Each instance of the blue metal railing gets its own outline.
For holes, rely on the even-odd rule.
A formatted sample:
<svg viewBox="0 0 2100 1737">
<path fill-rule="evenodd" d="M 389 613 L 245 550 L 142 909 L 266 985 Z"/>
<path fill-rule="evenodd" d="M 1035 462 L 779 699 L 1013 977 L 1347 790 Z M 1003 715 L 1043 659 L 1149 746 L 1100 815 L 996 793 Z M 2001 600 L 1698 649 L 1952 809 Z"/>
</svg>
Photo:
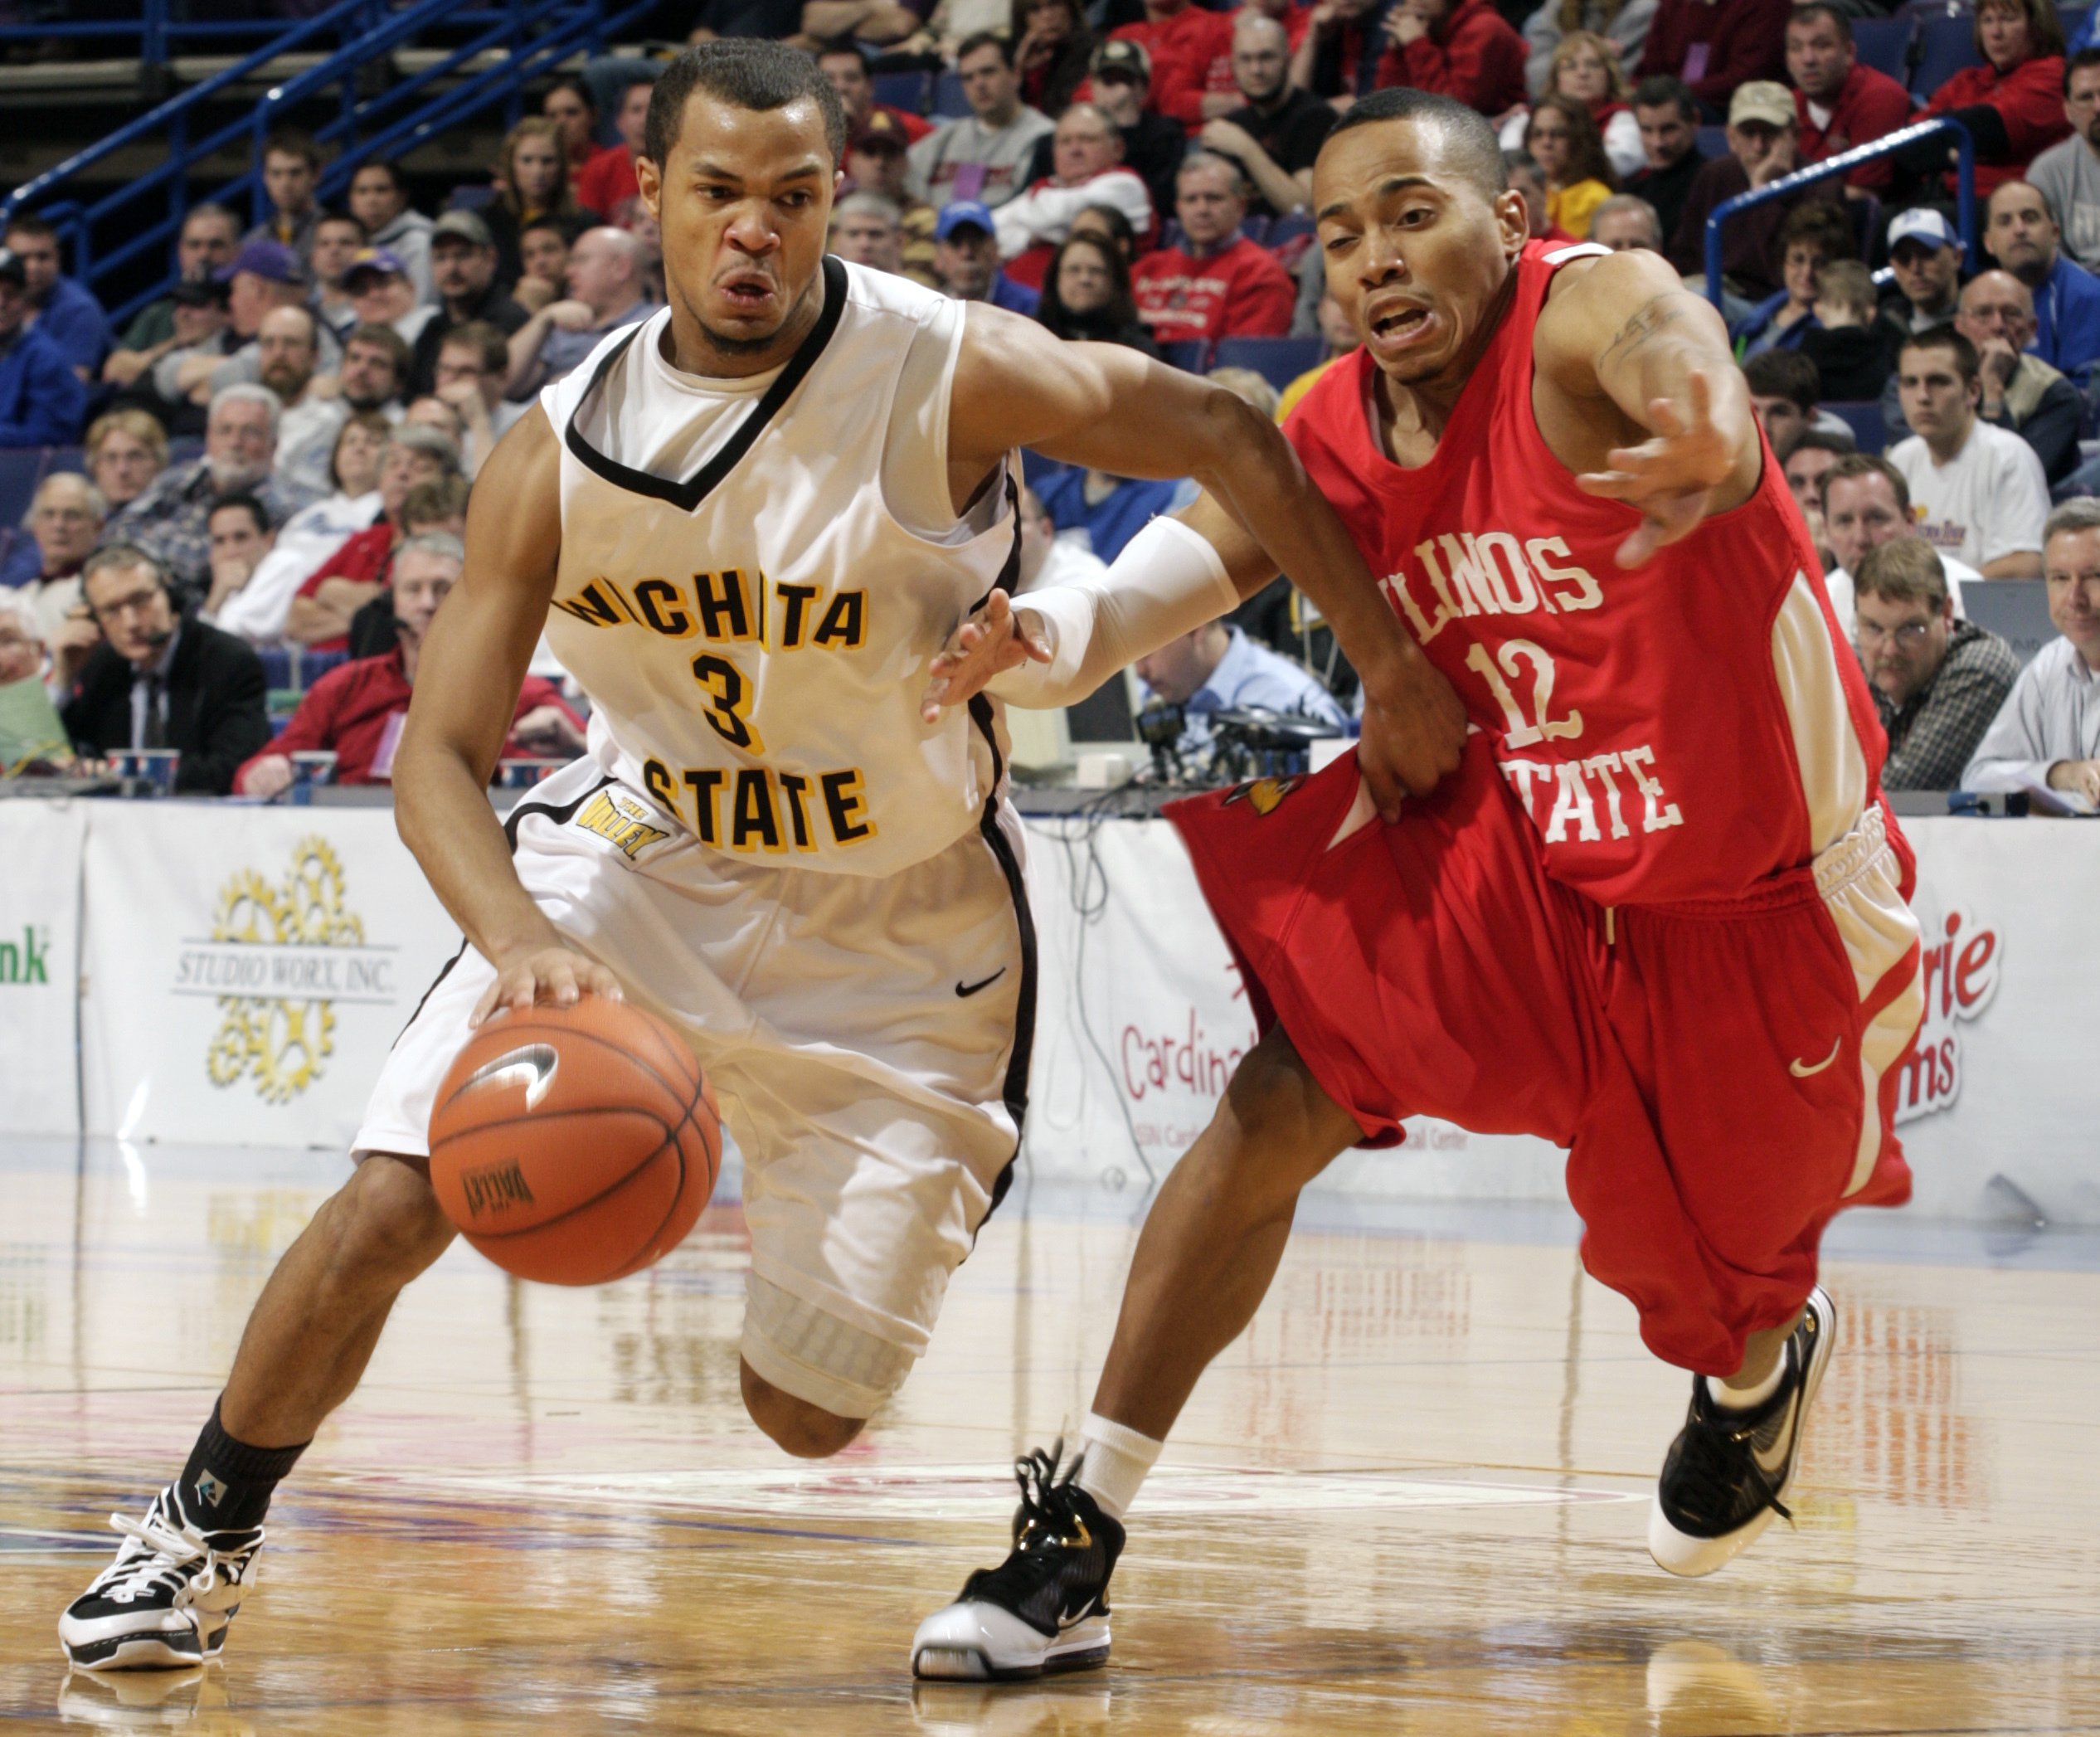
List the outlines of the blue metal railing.
<svg viewBox="0 0 2100 1737">
<path fill-rule="evenodd" d="M 264 138 L 302 102 L 339 85 L 338 113 L 314 134 L 338 153 L 320 180 L 323 197 L 345 187 L 359 163 L 377 154 L 401 155 L 444 127 L 499 104 L 514 122 L 525 83 L 546 75 L 571 54 L 599 52 L 609 36 L 649 11 L 652 0 L 634 0 L 617 9 L 594 0 L 510 0 L 466 12 L 455 0 L 416 0 L 396 12 L 384 0 L 338 0 L 338 4 L 279 34 L 270 43 L 35 178 L 0 201 L 0 222 L 19 209 L 33 208 L 58 226 L 70 243 L 72 273 L 92 289 L 161 249 L 172 276 L 173 246 L 191 204 L 190 182 L 197 163 L 245 142 L 250 167 L 212 193 L 218 203 L 249 202 L 258 222 L 269 214 L 260 168 Z M 277 56 L 340 32 L 345 42 L 317 65 L 269 90 L 249 111 L 198 138 L 192 135 L 205 105 L 257 74 Z M 368 95 L 360 91 L 367 71 L 422 33 L 443 26 L 455 32 L 464 20 L 481 26 L 430 66 Z M 86 204 L 52 196 L 117 153 L 151 140 L 165 141 L 165 158 L 143 175 Z M 119 326 L 163 289 L 163 279 L 109 309 Z M 492 65 L 463 72 L 475 58 L 494 50 L 502 56 Z M 119 229 L 122 237 L 104 251 L 98 232 Z M 435 85 L 456 75 L 459 81 L 441 92 Z"/>
<path fill-rule="evenodd" d="M 222 51 L 238 44 L 272 47 L 294 28 L 299 21 L 277 17 L 236 20 L 188 17 L 182 0 L 140 0 L 134 17 L 80 20 L 54 17 L 33 22 L 0 23 L 0 45 L 58 43 L 95 45 L 92 58 L 136 59 L 147 66 L 161 66 L 177 53 Z M 463 9 L 455 22 L 479 22 L 479 13 Z"/>
<path fill-rule="evenodd" d="M 1977 257 L 1974 202 L 1974 143 L 1966 129 L 1944 115 L 1910 125 L 1878 140 L 1824 159 L 1762 187 L 1732 197 L 1716 207 L 1707 219 L 1704 233 L 1705 294 L 1718 310 L 1722 304 L 1723 223 L 1744 211 L 1786 197 L 1802 187 L 1892 154 L 1937 134 L 1951 134 L 1957 153 L 1957 184 L 1959 231 L 1971 262 Z"/>
</svg>

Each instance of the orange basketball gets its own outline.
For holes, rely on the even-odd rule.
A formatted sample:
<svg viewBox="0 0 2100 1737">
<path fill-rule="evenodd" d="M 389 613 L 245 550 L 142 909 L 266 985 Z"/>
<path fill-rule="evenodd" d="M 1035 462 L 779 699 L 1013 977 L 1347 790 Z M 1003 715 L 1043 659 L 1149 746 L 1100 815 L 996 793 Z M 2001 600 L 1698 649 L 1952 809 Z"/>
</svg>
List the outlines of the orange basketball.
<svg viewBox="0 0 2100 1737">
<path fill-rule="evenodd" d="M 688 1045 L 661 1019 L 626 1003 L 588 995 L 571 1008 L 542 1006 L 492 1019 L 462 1049 L 440 1087 L 430 1124 L 430 1179 L 442 1209 L 475 1248 L 508 1272 L 537 1282 L 571 1285 L 603 1284 L 651 1265 L 683 1241 L 708 1202 L 717 1173 L 722 1141 L 717 1103 Z"/>
</svg>

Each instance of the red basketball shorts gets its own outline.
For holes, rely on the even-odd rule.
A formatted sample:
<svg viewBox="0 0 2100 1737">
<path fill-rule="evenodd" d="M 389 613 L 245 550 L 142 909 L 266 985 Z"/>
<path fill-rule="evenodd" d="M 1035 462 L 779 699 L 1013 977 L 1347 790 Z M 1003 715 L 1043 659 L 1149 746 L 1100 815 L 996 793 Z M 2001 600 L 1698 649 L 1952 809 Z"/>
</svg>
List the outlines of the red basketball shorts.
<svg viewBox="0 0 2100 1737">
<path fill-rule="evenodd" d="M 1392 825 L 1373 819 L 1338 839 L 1359 791 L 1353 756 L 1310 780 L 1267 781 L 1172 805 L 1204 893 L 1244 971 L 1259 1024 L 1280 1021 L 1316 1079 L 1377 1145 L 1397 1141 L 1403 1117 L 1432 1116 L 1480 1132 L 1534 1134 L 1569 1149 L 1569 1197 L 1583 1220 L 1586 1267 L 1636 1305 L 1644 1340 L 1660 1357 L 1705 1374 L 1733 1373 L 1749 1333 L 1789 1321 L 1814 1283 L 1821 1229 L 1844 1205 L 1903 1204 L 1910 1180 L 1892 1126 L 1896 1078 L 1923 1014 L 1908 848 L 1879 805 L 1811 866 L 1774 877 L 1745 901 L 1606 909 L 1546 878 L 1534 832 L 1477 736 L 1457 773 Z"/>
</svg>

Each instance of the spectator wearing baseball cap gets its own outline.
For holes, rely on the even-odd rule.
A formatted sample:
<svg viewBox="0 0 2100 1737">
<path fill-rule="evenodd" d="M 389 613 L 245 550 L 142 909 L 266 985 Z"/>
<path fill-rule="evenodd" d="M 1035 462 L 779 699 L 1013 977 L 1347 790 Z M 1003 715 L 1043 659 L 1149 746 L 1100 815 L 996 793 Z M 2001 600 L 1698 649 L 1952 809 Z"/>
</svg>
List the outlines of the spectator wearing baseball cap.
<svg viewBox="0 0 2100 1737">
<path fill-rule="evenodd" d="M 1041 113 L 1022 104 L 1011 43 L 1000 32 L 982 32 L 967 37 L 957 52 L 955 66 L 971 114 L 948 123 L 909 148 L 907 186 L 914 194 L 942 207 L 960 201 L 994 207 L 1016 195 L 1028 182 L 1027 168 L 1036 141 L 1053 132 L 1053 123 Z"/>
<path fill-rule="evenodd" d="M 1890 225 L 1888 235 L 1889 255 L 1898 297 L 1884 308 L 1913 336 L 1954 321 L 1966 247 L 1945 215 L 1927 207 L 1901 212 Z"/>
<path fill-rule="evenodd" d="M 1155 211 L 1171 210 L 1178 164 L 1190 146 L 1182 124 L 1148 107 L 1152 72 L 1145 47 L 1133 40 L 1105 41 L 1095 50 L 1089 100 L 1119 131 L 1123 143 L 1123 163 L 1143 181 Z M 1054 134 L 1037 140 L 1026 178 L 1029 187 L 1054 173 Z"/>
<path fill-rule="evenodd" d="M 450 333 L 476 321 L 493 325 L 507 338 L 525 325 L 531 315 L 496 284 L 498 255 L 491 231 L 478 214 L 457 209 L 443 214 L 431 228 L 430 241 L 433 284 L 439 298 L 435 315 L 425 324 L 413 342 L 410 383 L 411 396 L 420 396 L 434 391 L 438 354 Z"/>
<path fill-rule="evenodd" d="M 1736 89 L 1728 110 L 1728 154 L 1709 161 L 1694 178 L 1668 253 L 1670 264 L 1686 277 L 1704 279 L 1705 225 L 1710 213 L 1725 200 L 1777 181 L 1799 167 L 1797 119 L 1793 93 L 1783 85 L 1758 79 Z M 1757 206 L 1734 217 L 1723 232 L 1724 310 L 1732 325 L 1749 314 L 1750 306 L 1780 291 L 1783 255 L 1778 240 L 1791 211 L 1810 201 L 1835 202 L 1840 197 L 1835 182 L 1825 180 L 1782 199 Z M 1715 10 L 1695 2 L 1693 11 Z"/>
<path fill-rule="evenodd" d="M 27 324 L 30 309 L 25 268 L 12 251 L 0 249 L 0 448 L 66 445 L 79 438 L 86 405 L 86 388 L 56 344 Z"/>
<path fill-rule="evenodd" d="M 202 406 L 223 385 L 236 382 L 218 373 L 229 358 L 252 345 L 265 315 L 277 307 L 308 305 L 310 278 L 300 254 L 289 246 L 272 239 L 245 240 L 231 260 L 212 274 L 215 281 L 226 286 L 227 325 L 213 340 L 164 357 L 153 371 L 154 387 L 161 399 Z M 247 383 L 260 382 L 260 362 L 237 377 Z M 192 431 L 177 426 L 172 432 Z"/>
<path fill-rule="evenodd" d="M 887 109 L 876 109 L 849 143 L 845 166 L 851 190 L 875 193 L 891 201 L 901 212 L 902 274 L 929 288 L 940 287 L 934 264 L 934 231 L 937 213 L 931 205 L 910 191 L 910 165 L 907 153 L 912 141 L 907 129 Z"/>
<path fill-rule="evenodd" d="M 360 250 L 343 279 L 361 324 L 391 326 L 411 347 L 438 312 L 435 306 L 420 302 L 406 261 L 390 248 L 373 247 Z"/>
<path fill-rule="evenodd" d="M 1778 80 L 1785 74 L 1785 34 L 1791 0 L 1732 0 L 1718 6 L 1711 0 L 1660 0 L 1635 75 L 1637 79 L 1664 75 L 1681 79 L 1710 113 L 1719 113 L 1726 105 L 1732 127 L 1735 121 L 1732 95 L 1747 85 Z M 1780 85 L 1791 109 L 1792 97 Z"/>
<path fill-rule="evenodd" d="M 1039 305 L 1039 293 L 1009 279 L 1000 269 L 994 221 L 991 211 L 982 202 L 957 201 L 943 208 L 936 225 L 934 265 L 942 292 L 953 299 L 984 302 L 1033 319 Z"/>
</svg>

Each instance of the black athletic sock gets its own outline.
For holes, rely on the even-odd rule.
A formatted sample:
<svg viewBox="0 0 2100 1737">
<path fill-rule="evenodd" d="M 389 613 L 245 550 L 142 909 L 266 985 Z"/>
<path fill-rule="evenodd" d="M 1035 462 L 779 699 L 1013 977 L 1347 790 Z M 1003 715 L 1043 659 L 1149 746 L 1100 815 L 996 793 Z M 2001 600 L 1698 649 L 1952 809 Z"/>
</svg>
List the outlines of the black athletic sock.
<svg viewBox="0 0 2100 1737">
<path fill-rule="evenodd" d="M 278 1482 L 289 1473 L 309 1443 L 282 1448 L 260 1448 L 233 1438 L 221 1427 L 219 1403 L 216 1399 L 211 1415 L 199 1437 L 182 1473 L 178 1490 L 185 1516 L 202 1530 L 246 1530 L 260 1526 Z"/>
</svg>

